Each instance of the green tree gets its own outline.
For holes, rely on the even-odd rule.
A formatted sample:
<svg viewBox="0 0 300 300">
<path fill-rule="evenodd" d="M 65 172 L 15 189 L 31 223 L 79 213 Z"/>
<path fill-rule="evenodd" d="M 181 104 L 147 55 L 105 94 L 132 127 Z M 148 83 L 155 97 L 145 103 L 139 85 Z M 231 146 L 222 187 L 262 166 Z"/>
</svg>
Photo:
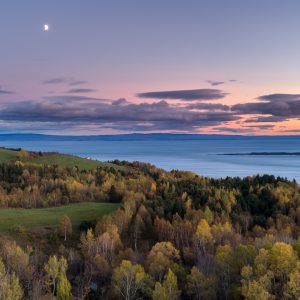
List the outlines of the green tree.
<svg viewBox="0 0 300 300">
<path fill-rule="evenodd" d="M 58 300 L 71 300 L 72 298 L 71 289 L 71 285 L 67 278 L 65 274 L 60 274 L 58 278 L 57 291 L 56 293 L 57 297 Z"/>
<path fill-rule="evenodd" d="M 31 274 L 30 269 L 31 271 L 29 254 L 16 244 L 16 242 L 7 241 L 3 241 L 1 249 L 3 260 L 7 268 L 10 272 L 14 272 L 19 279 L 23 284 L 28 286 L 32 278 L 31 279 Z"/>
<path fill-rule="evenodd" d="M 230 286 L 232 282 L 233 262 L 234 261 L 233 252 L 230 246 L 229 245 L 225 245 L 223 246 L 219 246 L 217 249 L 215 257 L 216 263 L 217 264 L 219 280 L 225 299 L 228 299 L 228 295 Z"/>
<path fill-rule="evenodd" d="M 52 290 L 53 296 L 55 293 L 57 280 L 59 275 L 59 261 L 57 257 L 55 256 L 51 256 L 45 266 L 45 270 L 50 283 L 52 286 Z"/>
<path fill-rule="evenodd" d="M 300 256 L 300 237 L 299 235 L 294 245 L 294 249 L 297 253 L 299 258 Z"/>
<path fill-rule="evenodd" d="M 250 300 L 269 300 L 274 299 L 274 295 L 271 294 L 269 290 L 270 290 L 272 278 L 272 272 L 269 271 L 265 274 L 255 279 L 254 278 L 253 270 L 251 266 L 244 266 L 241 272 L 242 278 L 241 282 L 242 284 L 241 292 L 245 299 Z"/>
<path fill-rule="evenodd" d="M 147 276 L 142 266 L 138 264 L 134 266 L 129 260 L 123 260 L 120 266 L 114 269 L 112 279 L 113 284 L 119 292 L 121 297 L 126 300 L 136 299 L 138 294 L 144 287 L 144 285 L 147 279 Z"/>
<path fill-rule="evenodd" d="M 240 274 L 242 268 L 247 265 L 252 265 L 254 261 L 256 254 L 256 250 L 254 246 L 253 245 L 249 245 L 239 244 L 234 251 L 233 255 L 234 257 L 233 262 L 233 266 L 237 274 Z"/>
<path fill-rule="evenodd" d="M 48 279 L 50 283 L 52 286 L 52 294 L 54 295 L 56 291 L 56 288 L 58 280 L 60 276 L 66 276 L 67 264 L 67 262 L 65 258 L 58 259 L 56 256 L 51 256 L 46 264 L 44 268 L 47 274 Z"/>
<path fill-rule="evenodd" d="M 5 267 L 2 261 L 2 259 L 0 259 L 0 300 L 19 300 L 21 299 L 23 295 L 23 291 L 19 282 L 19 280 L 15 273 L 9 274 L 5 269 Z"/>
<path fill-rule="evenodd" d="M 155 288 L 153 294 L 153 300 L 174 300 L 179 299 L 181 292 L 178 288 L 177 279 L 176 275 L 169 269 L 168 272 L 165 277 L 163 283 L 157 282 L 156 281 Z"/>
<path fill-rule="evenodd" d="M 281 242 L 279 242 L 274 244 L 270 251 L 270 267 L 271 271 L 273 271 L 275 276 L 284 280 L 286 280 L 288 276 L 289 273 L 295 268 L 297 260 L 297 256 L 292 246 Z"/>
<path fill-rule="evenodd" d="M 187 278 L 187 293 L 195 299 L 202 300 L 209 299 L 214 300 L 212 299 L 216 299 L 216 289 L 215 285 L 216 283 L 214 278 L 210 276 L 205 276 L 197 267 L 193 267 L 190 274 Z"/>
</svg>

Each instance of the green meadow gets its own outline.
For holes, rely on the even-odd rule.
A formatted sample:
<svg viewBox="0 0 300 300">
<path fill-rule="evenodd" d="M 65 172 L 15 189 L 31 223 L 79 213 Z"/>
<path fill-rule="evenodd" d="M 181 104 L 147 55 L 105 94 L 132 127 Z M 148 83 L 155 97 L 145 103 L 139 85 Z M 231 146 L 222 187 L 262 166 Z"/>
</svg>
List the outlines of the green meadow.
<svg viewBox="0 0 300 300">
<path fill-rule="evenodd" d="M 51 227 L 56 227 L 61 217 L 66 214 L 70 217 L 73 225 L 79 225 L 83 221 L 91 221 L 100 219 L 103 216 L 112 212 L 118 208 L 120 204 L 108 203 L 104 203 L 84 202 L 86 203 L 81 203 L 51 208 L 33 209 L 7 208 L 0 208 L 0 232 L 8 232 L 14 230 L 14 228 L 20 227 L 26 229 L 31 229 Z"/>
<path fill-rule="evenodd" d="M 30 155 L 30 151 L 28 157 L 24 156 L 20 156 L 21 152 L 19 151 L 4 148 L 0 148 L 0 163 L 18 160 L 20 160 L 24 163 L 27 163 L 41 165 L 58 165 L 62 167 L 69 168 L 76 166 L 81 170 L 90 170 L 99 167 L 107 167 L 121 170 L 125 168 L 124 167 L 116 165 L 112 163 L 104 162 L 99 161 L 65 154 L 55 153 L 42 153 L 42 155 Z"/>
<path fill-rule="evenodd" d="M 9 150 L 11 149 L 0 148 L 0 163 L 1 163 L 14 160 L 17 159 L 18 156 L 20 152 L 19 151 Z"/>
<path fill-rule="evenodd" d="M 75 166 L 76 166 L 81 170 L 89 170 L 94 169 L 98 167 L 111 167 L 116 169 L 120 169 L 123 168 L 114 164 L 98 161 L 74 156 L 65 154 L 53 153 L 55 154 L 43 154 L 42 156 L 34 157 L 23 159 L 24 162 L 36 164 L 47 165 L 58 165 L 62 167 L 71 168 Z"/>
</svg>

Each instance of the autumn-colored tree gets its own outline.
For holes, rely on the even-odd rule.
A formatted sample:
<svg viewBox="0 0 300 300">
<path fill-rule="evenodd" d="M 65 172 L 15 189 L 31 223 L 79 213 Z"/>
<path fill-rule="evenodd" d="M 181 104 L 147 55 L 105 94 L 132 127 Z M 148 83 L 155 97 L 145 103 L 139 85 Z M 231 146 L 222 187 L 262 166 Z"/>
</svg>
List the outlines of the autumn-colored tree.
<svg viewBox="0 0 300 300">
<path fill-rule="evenodd" d="M 215 279 L 211 276 L 205 276 L 197 267 L 193 267 L 190 274 L 187 278 L 187 294 L 191 296 L 195 299 L 201 300 L 212 299 L 210 300 L 216 299 L 216 288 L 215 283 L 216 285 Z"/>
<path fill-rule="evenodd" d="M 268 272 L 262 276 L 257 279 L 254 279 L 253 274 L 253 270 L 251 266 L 244 266 L 241 272 L 242 278 L 241 282 L 242 284 L 241 292 L 244 297 L 248 300 L 270 300 L 274 299 L 274 295 L 270 293 L 272 277 L 272 272 Z"/>
<path fill-rule="evenodd" d="M 173 263 L 179 259 L 179 251 L 169 242 L 159 242 L 154 245 L 148 255 L 146 264 L 147 264 L 149 272 L 154 278 L 161 282 L 167 270 L 171 267 L 172 263 Z"/>
<path fill-rule="evenodd" d="M 166 219 L 156 217 L 154 222 L 154 226 L 155 232 L 159 241 L 166 241 L 171 239 L 173 230 L 173 227 L 169 220 L 164 220 Z"/>
<path fill-rule="evenodd" d="M 86 233 L 82 233 L 80 239 L 80 247 L 82 251 L 82 253 L 86 256 L 95 256 L 94 245 L 95 239 L 94 234 L 92 229 L 88 229 Z"/>
<path fill-rule="evenodd" d="M 98 236 L 99 236 L 104 233 L 112 230 L 115 230 L 111 228 L 115 226 L 112 215 L 106 215 L 98 221 L 95 228 L 95 235 Z"/>
<path fill-rule="evenodd" d="M 58 206 L 73 202 L 122 200 L 118 209 L 100 218 L 94 230 L 94 222 L 88 220 L 81 228 L 80 246 L 76 246 L 76 235 L 71 242 L 58 247 L 55 232 L 29 231 L 22 235 L 22 247 L 16 243 L 5 240 L 2 233 L 0 243 L 0 253 L 5 271 L 0 273 L 0 299 L 19 300 L 21 293 L 24 300 L 72 299 L 71 288 L 75 299 L 84 299 L 95 296 L 102 299 L 131 298 L 150 299 L 176 299 L 182 290 L 182 298 L 200 299 L 291 300 L 300 298 L 300 269 L 299 265 L 300 249 L 299 227 L 300 223 L 300 186 L 294 181 L 268 175 L 236 178 L 213 179 L 199 176 L 191 172 L 177 171 L 166 172 L 151 165 L 137 162 L 113 162 L 109 165 L 87 170 L 77 167 L 67 168 L 62 165 L 39 165 L 25 163 L 0 163 L 0 207 L 29 208 Z M 63 223 L 59 234 L 69 239 L 69 233 Z M 62 255 L 68 259 L 70 266 L 66 274 L 67 263 L 65 259 L 59 259 L 57 255 Z M 30 153 L 30 157 L 34 158 L 44 154 Z"/>
<path fill-rule="evenodd" d="M 28 275 L 30 258 L 28 253 L 23 250 L 16 242 L 7 241 L 3 241 L 2 244 L 1 254 L 3 258 L 4 261 L 9 269 L 16 273 L 16 275 L 24 280 L 28 279 L 29 273 Z"/>
<path fill-rule="evenodd" d="M 259 252 L 254 261 L 254 267 L 249 266 L 249 265 L 242 268 L 242 294 L 248 299 L 297 299 L 293 297 L 300 291 L 297 284 L 298 272 L 298 258 L 292 246 L 281 242 L 277 242 L 269 250 L 262 248 Z"/>
<path fill-rule="evenodd" d="M 56 291 L 57 283 L 60 279 L 64 280 L 63 281 L 63 285 L 62 283 L 61 289 L 64 290 L 65 284 L 67 279 L 65 278 L 66 274 L 67 267 L 67 263 L 66 259 L 62 257 L 63 258 L 58 259 L 57 256 L 51 256 L 46 264 L 44 268 L 46 272 L 48 280 L 52 287 L 52 294 L 54 295 Z"/>
<path fill-rule="evenodd" d="M 211 229 L 208 223 L 205 219 L 201 219 L 197 227 L 195 235 L 195 243 L 197 248 L 201 254 L 205 254 L 207 249 L 209 245 L 211 245 L 213 241 L 213 237 L 211 231 Z"/>
<path fill-rule="evenodd" d="M 0 258 L 0 300 L 19 300 L 21 299 L 23 295 L 23 291 L 20 284 L 18 277 L 13 273 L 9 274 L 5 268 L 5 267 L 2 260 Z"/>
<path fill-rule="evenodd" d="M 247 265 L 253 265 L 254 260 L 256 255 L 256 250 L 254 246 L 253 245 L 249 245 L 239 244 L 234 251 L 233 256 L 234 256 L 233 263 L 234 272 L 237 274 L 240 274 L 242 268 Z"/>
<path fill-rule="evenodd" d="M 294 249 L 298 255 L 298 259 L 300 256 L 300 237 L 299 235 L 294 245 Z M 300 207 L 299 210 L 300 212 Z"/>
<path fill-rule="evenodd" d="M 225 243 L 226 241 L 230 241 L 230 239 L 232 235 L 232 227 L 230 223 L 228 222 L 223 223 L 225 224 L 214 224 L 211 229 L 212 230 L 212 234 L 216 243 L 217 244 L 221 245 Z"/>
<path fill-rule="evenodd" d="M 59 261 L 57 257 L 55 256 L 51 256 L 45 266 L 45 270 L 50 283 L 52 286 L 52 290 L 53 296 L 55 293 L 57 280 L 59 275 L 60 268 L 59 267 Z"/>
<path fill-rule="evenodd" d="M 138 239 L 139 241 L 141 235 L 148 225 L 148 227 L 151 226 L 151 219 L 149 214 L 146 208 L 142 203 L 141 205 L 139 205 L 136 212 L 133 216 L 133 217 L 130 230 L 132 236 L 133 246 L 134 249 L 137 250 L 138 244 Z"/>
<path fill-rule="evenodd" d="M 174 300 L 179 299 L 181 292 L 178 288 L 177 279 L 175 274 L 169 269 L 167 273 L 164 278 L 163 282 L 164 283 L 156 282 L 154 291 L 153 292 L 153 300 Z"/>
<path fill-rule="evenodd" d="M 170 237 L 172 242 L 174 243 L 175 247 L 183 251 L 184 247 L 188 247 L 192 244 L 191 243 L 193 232 L 193 228 L 192 223 L 188 220 L 182 219 L 177 213 L 173 216 L 172 223 L 172 230 L 171 235 Z"/>
<path fill-rule="evenodd" d="M 94 268 L 93 273 L 102 281 L 103 281 L 108 278 L 111 274 L 111 267 L 105 257 L 100 254 L 97 254 L 92 260 L 92 264 Z"/>
<path fill-rule="evenodd" d="M 115 287 L 118 291 L 123 299 L 127 300 L 136 299 L 137 295 L 143 288 L 143 286 L 147 277 L 143 267 L 140 265 L 134 265 L 129 261 L 123 260 L 120 266 L 116 268 L 113 272 L 112 280 Z"/>
<path fill-rule="evenodd" d="M 59 231 L 60 235 L 64 237 L 64 241 L 68 240 L 67 239 L 67 235 L 71 235 L 72 233 L 72 224 L 70 218 L 66 215 L 65 215 L 60 219 L 59 224 Z"/>
<path fill-rule="evenodd" d="M 217 249 L 215 257 L 216 262 L 218 270 L 219 284 L 220 282 L 221 289 L 225 299 L 228 299 L 229 292 L 229 288 L 231 284 L 232 280 L 233 262 L 234 261 L 233 252 L 230 246 L 229 245 L 225 245 L 223 246 L 219 246 Z"/>
<path fill-rule="evenodd" d="M 294 270 L 289 274 L 289 278 L 287 283 L 285 287 L 284 295 L 285 299 L 299 299 L 300 297 L 300 262 L 297 262 L 297 264 Z"/>
<path fill-rule="evenodd" d="M 270 251 L 270 270 L 273 271 L 275 276 L 284 280 L 287 280 L 287 278 L 290 272 L 295 268 L 297 260 L 297 256 L 292 246 L 281 242 L 279 242 L 274 244 Z"/>
<path fill-rule="evenodd" d="M 30 154 L 29 153 L 28 151 L 21 149 L 23 150 L 19 151 L 18 157 L 20 160 L 28 158 Z"/>
</svg>

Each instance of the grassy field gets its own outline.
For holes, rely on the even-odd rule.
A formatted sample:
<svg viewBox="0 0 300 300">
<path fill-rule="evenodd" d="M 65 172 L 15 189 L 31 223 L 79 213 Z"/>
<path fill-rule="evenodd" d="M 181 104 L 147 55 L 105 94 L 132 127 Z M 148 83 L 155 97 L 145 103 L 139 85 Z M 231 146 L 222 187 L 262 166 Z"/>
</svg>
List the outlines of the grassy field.
<svg viewBox="0 0 300 300">
<path fill-rule="evenodd" d="M 3 148 L 0 148 L 0 163 L 17 160 L 18 159 L 25 163 L 28 163 L 40 165 L 58 165 L 64 167 L 73 168 L 71 167 L 77 166 L 81 170 L 90 170 L 99 167 L 111 167 L 115 169 L 119 169 L 120 170 L 125 168 L 120 166 L 110 163 L 93 160 L 79 157 L 65 154 L 55 153 L 43 153 L 42 156 L 36 155 L 29 155 L 29 157 L 18 158 L 20 151 L 16 151 Z"/>
<path fill-rule="evenodd" d="M 116 169 L 120 169 L 123 168 L 114 164 L 83 158 L 70 155 L 62 154 L 57 154 L 59 153 L 55 154 L 43 154 L 43 156 L 34 157 L 30 158 L 23 159 L 23 161 L 30 163 L 36 164 L 51 165 L 59 165 L 59 166 L 71 168 L 75 166 L 82 170 L 90 170 L 99 167 L 111 167 Z"/>
<path fill-rule="evenodd" d="M 15 151 L 3 148 L 0 148 L 0 163 L 7 162 L 5 161 L 15 160 L 19 154 L 19 151 Z"/>
<path fill-rule="evenodd" d="M 107 214 L 111 213 L 119 207 L 119 204 L 107 203 L 97 203 L 87 202 L 52 208 L 38 209 L 15 209 L 11 208 L 5 209 L 0 209 L 0 232 L 9 232 L 18 226 L 20 226 L 26 229 L 30 229 L 50 227 L 57 227 L 60 218 L 65 214 L 69 216 L 73 225 L 79 225 L 82 220 L 89 221 L 96 220 Z"/>
</svg>

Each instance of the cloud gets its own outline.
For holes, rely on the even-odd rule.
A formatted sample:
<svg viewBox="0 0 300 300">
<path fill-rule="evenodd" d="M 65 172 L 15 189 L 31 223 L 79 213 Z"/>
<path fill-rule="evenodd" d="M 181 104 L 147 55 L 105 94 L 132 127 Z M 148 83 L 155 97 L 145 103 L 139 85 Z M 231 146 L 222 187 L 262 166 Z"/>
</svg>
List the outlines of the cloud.
<svg viewBox="0 0 300 300">
<path fill-rule="evenodd" d="M 0 94 L 14 94 L 14 92 L 6 90 L 1 90 L 0 88 Z"/>
<path fill-rule="evenodd" d="M 257 117 L 245 120 L 246 123 L 266 123 L 271 122 L 269 123 L 277 122 L 281 122 L 287 119 L 285 117 L 271 116 L 263 116 L 261 117 Z"/>
<path fill-rule="evenodd" d="M 57 84 L 64 83 L 66 82 L 66 78 L 54 78 L 50 79 L 43 81 L 43 84 Z"/>
<path fill-rule="evenodd" d="M 225 84 L 225 82 L 223 81 L 207 80 L 206 81 L 206 82 L 213 86 L 216 86 Z"/>
<path fill-rule="evenodd" d="M 113 100 L 105 98 L 90 97 L 81 95 L 62 95 L 60 96 L 46 96 L 42 99 L 48 99 L 48 100 L 61 102 L 66 101 L 101 101 L 112 102 Z M 42 101 L 41 99 L 40 101 Z"/>
<path fill-rule="evenodd" d="M 258 102 L 253 102 L 234 105 L 232 108 L 232 110 L 239 114 L 251 114 L 268 115 L 272 117 L 279 117 L 283 120 L 291 118 L 300 118 L 300 94 L 271 94 L 269 95 L 264 95 L 257 98 Z"/>
<path fill-rule="evenodd" d="M 14 94 L 14 92 L 13 91 L 3 90 L 1 86 L 0 87 L 0 95 L 3 94 L 7 95 L 10 94 Z"/>
<path fill-rule="evenodd" d="M 120 98 L 120 99 L 113 101 L 112 105 L 117 105 L 121 106 L 122 105 L 126 105 L 130 103 L 124 98 Z"/>
<path fill-rule="evenodd" d="M 214 130 L 212 131 L 223 132 L 233 133 L 240 134 L 248 134 L 253 133 L 254 129 L 250 128 L 252 129 L 244 128 L 238 128 L 222 127 L 217 127 L 212 129 Z"/>
<path fill-rule="evenodd" d="M 71 89 L 66 92 L 67 93 L 71 93 L 75 94 L 80 93 L 89 93 L 97 91 L 94 89 L 83 88 L 79 88 L 77 89 Z"/>
<path fill-rule="evenodd" d="M 36 131 L 46 129 L 53 130 L 57 129 L 67 131 L 71 129 L 75 131 L 84 128 L 91 131 L 108 130 L 127 132 L 141 131 L 148 132 L 161 131 L 184 132 L 197 132 L 201 129 L 214 127 L 213 130 L 218 132 L 247 133 L 255 134 L 260 130 L 272 130 L 275 122 L 279 122 L 293 118 L 300 119 L 300 94 L 273 94 L 260 96 L 255 102 L 240 103 L 232 106 L 215 102 L 218 97 L 225 97 L 225 93 L 220 90 L 214 89 L 185 90 L 154 92 L 140 94 L 140 97 L 158 99 L 158 101 L 136 103 L 125 99 L 109 99 L 97 97 L 91 97 L 84 95 L 95 90 L 82 88 L 71 88 L 65 95 L 49 96 L 34 100 L 23 100 L 11 102 L 0 103 L 0 124 L 11 124 L 17 128 L 18 123 L 21 129 L 23 122 L 29 128 L 36 128 Z M 185 100 L 181 102 L 166 101 L 169 99 Z M 240 128 L 233 128 L 233 121 Z M 159 100 L 163 97 L 167 100 Z"/>
<path fill-rule="evenodd" d="M 274 125 L 251 125 L 247 126 L 247 128 L 251 128 L 264 129 L 273 129 L 274 127 Z"/>
<path fill-rule="evenodd" d="M 78 80 L 77 80 L 72 77 L 55 77 L 57 78 L 53 78 L 43 81 L 42 83 L 47 85 L 47 84 L 51 85 L 58 84 L 67 84 L 71 86 L 81 85 L 82 84 L 86 84 L 87 82 L 88 81 Z"/>
<path fill-rule="evenodd" d="M 291 129 L 282 131 L 280 132 L 293 133 L 300 133 L 300 129 Z"/>
<path fill-rule="evenodd" d="M 72 86 L 80 85 L 88 83 L 87 81 L 79 80 L 76 81 L 76 80 L 69 82 L 69 85 Z"/>
<path fill-rule="evenodd" d="M 109 128 L 121 130 L 140 131 L 166 130 L 185 131 L 191 132 L 201 127 L 220 125 L 223 122 L 237 120 L 240 118 L 229 111 L 215 111 L 209 108 L 199 111 L 195 111 L 186 106 L 173 105 L 163 101 L 151 103 L 142 103 L 136 104 L 123 99 L 115 100 L 101 99 L 89 97 L 73 96 L 50 96 L 40 100 L 32 101 L 23 101 L 11 103 L 4 105 L 0 109 L 0 120 L 5 121 L 41 123 L 56 123 L 59 129 L 59 124 L 68 122 L 74 126 L 92 125 L 99 128 Z"/>
<path fill-rule="evenodd" d="M 150 92 L 142 93 L 138 93 L 137 96 L 141 98 L 156 99 L 162 99 L 183 100 L 187 101 L 206 100 L 215 100 L 224 98 L 228 94 L 220 90 L 216 89 L 196 89 L 192 90 L 186 90 L 164 91 Z"/>
<path fill-rule="evenodd" d="M 268 95 L 264 95 L 257 98 L 260 100 L 270 102 L 278 102 L 295 101 L 300 101 L 300 94 L 270 94 Z"/>
<path fill-rule="evenodd" d="M 206 103 L 200 102 L 198 103 L 193 103 L 186 106 L 187 108 L 195 110 L 210 110 L 214 111 L 217 110 L 226 111 L 230 111 L 231 107 L 223 104 L 217 103 Z"/>
<path fill-rule="evenodd" d="M 253 134 L 254 132 L 257 133 L 257 130 L 266 130 L 273 129 L 274 125 L 251 125 L 249 126 L 245 126 L 237 128 L 227 127 L 222 126 L 213 128 L 214 131 L 223 132 L 227 132 L 241 134 Z"/>
</svg>

